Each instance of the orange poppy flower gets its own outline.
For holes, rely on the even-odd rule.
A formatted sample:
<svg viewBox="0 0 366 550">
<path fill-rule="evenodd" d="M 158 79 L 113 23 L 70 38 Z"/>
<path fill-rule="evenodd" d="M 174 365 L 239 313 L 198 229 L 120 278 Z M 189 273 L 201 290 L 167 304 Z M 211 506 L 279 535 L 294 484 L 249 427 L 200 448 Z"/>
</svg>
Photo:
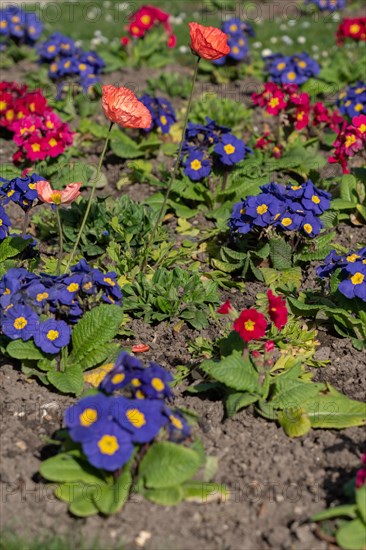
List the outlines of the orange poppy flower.
<svg viewBox="0 0 366 550">
<path fill-rule="evenodd" d="M 107 85 L 102 87 L 102 105 L 105 116 L 112 122 L 126 128 L 149 128 L 152 122 L 152 118 L 150 112 L 144 104 L 139 101 L 134 92 L 124 87 L 117 88 L 112 85 Z"/>
<path fill-rule="evenodd" d="M 69 204 L 75 200 L 80 194 L 79 190 L 82 184 L 81 182 L 68 184 L 63 190 L 53 190 L 49 182 L 43 180 L 36 183 L 36 188 L 38 197 L 41 201 L 46 203 L 58 205 L 63 204 Z"/>
<path fill-rule="evenodd" d="M 219 29 L 212 27 L 206 27 L 194 22 L 189 23 L 190 28 L 191 46 L 192 51 L 196 53 L 199 57 L 208 60 L 216 60 L 230 53 L 230 48 L 227 42 L 227 35 Z"/>
</svg>

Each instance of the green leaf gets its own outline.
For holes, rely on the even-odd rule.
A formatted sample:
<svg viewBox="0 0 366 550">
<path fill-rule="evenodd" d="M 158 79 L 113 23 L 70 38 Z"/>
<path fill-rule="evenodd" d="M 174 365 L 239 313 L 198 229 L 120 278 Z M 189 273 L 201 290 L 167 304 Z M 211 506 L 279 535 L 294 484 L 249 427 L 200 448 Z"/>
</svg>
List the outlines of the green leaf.
<svg viewBox="0 0 366 550">
<path fill-rule="evenodd" d="M 87 497 L 81 497 L 71 502 L 69 507 L 69 511 L 76 516 L 81 517 L 87 517 L 93 515 L 98 514 L 98 509 L 95 504 L 91 497 L 92 497 L 92 490 L 88 486 L 88 493 Z"/>
<path fill-rule="evenodd" d="M 149 500 L 158 504 L 165 506 L 170 506 L 175 505 L 182 501 L 184 497 L 184 491 L 181 485 L 177 485 L 175 486 L 158 489 L 145 489 L 143 492 L 143 496 Z"/>
<path fill-rule="evenodd" d="M 272 262 L 273 267 L 279 270 L 288 269 L 292 267 L 292 252 L 291 247 L 288 243 L 281 239 L 270 239 L 269 243 L 270 249 L 270 258 Z"/>
<path fill-rule="evenodd" d="M 175 443 L 167 442 L 159 442 L 152 445 L 142 460 L 139 469 L 139 475 L 144 481 L 147 488 L 159 489 L 176 486 L 186 481 L 196 474 L 201 464 L 201 459 L 198 453 L 191 449 Z"/>
<path fill-rule="evenodd" d="M 356 519 L 342 525 L 339 529 L 336 534 L 336 539 L 337 543 L 342 549 L 347 550 L 365 550 L 366 532 L 366 525 L 360 519 Z"/>
<path fill-rule="evenodd" d="M 102 481 L 101 472 L 97 469 L 91 466 L 84 460 L 79 459 L 69 453 L 61 453 L 44 461 L 40 467 L 40 472 L 43 477 L 49 481 L 60 482 L 65 482 L 69 483 L 74 482 L 83 482 L 87 484 L 98 484 Z"/>
<path fill-rule="evenodd" d="M 320 383 L 306 382 L 300 379 L 294 379 L 282 376 L 279 376 L 275 384 L 275 392 L 274 397 L 271 401 L 271 404 L 276 408 L 284 409 L 289 407 L 291 408 L 300 407 L 305 401 L 318 395 L 320 391 L 325 390 L 325 385 Z"/>
<path fill-rule="evenodd" d="M 307 415 L 303 409 L 295 408 L 288 408 L 278 413 L 278 420 L 285 432 L 289 437 L 300 437 L 306 434 L 310 431 L 311 427 L 311 423 Z"/>
<path fill-rule="evenodd" d="M 0 263 L 8 259 L 16 256 L 24 250 L 29 245 L 29 241 L 25 240 L 20 237 L 7 237 L 1 242 L 0 247 Z"/>
<path fill-rule="evenodd" d="M 106 485 L 101 487 L 101 490 L 95 493 L 93 499 L 95 505 L 102 514 L 109 515 L 117 512 L 122 508 L 128 497 L 132 486 L 131 463 L 131 459 L 123 469 L 121 474 L 115 482 L 111 485 Z"/>
<path fill-rule="evenodd" d="M 302 277 L 302 271 L 300 267 L 295 267 L 278 271 L 272 268 L 259 268 L 263 275 L 265 282 L 268 286 L 272 286 L 276 284 L 287 285 L 293 285 L 297 288 L 301 287 Z"/>
<path fill-rule="evenodd" d="M 356 504 L 346 504 L 348 505 L 343 505 L 335 507 L 330 508 L 313 515 L 310 519 L 315 522 L 322 521 L 339 517 L 346 516 L 344 517 L 355 518 L 356 516 Z"/>
<path fill-rule="evenodd" d="M 241 409 L 250 405 L 258 401 L 259 397 L 258 395 L 254 395 L 247 392 L 238 392 L 236 393 L 232 393 L 227 396 L 225 400 L 225 407 L 227 416 L 230 417 L 232 416 Z"/>
<path fill-rule="evenodd" d="M 362 521 L 366 524 L 366 485 L 364 485 L 358 489 L 357 488 L 355 492 L 356 494 L 356 502 L 358 509 L 358 511 L 361 517 Z"/>
<path fill-rule="evenodd" d="M 84 384 L 83 377 L 83 372 L 80 366 L 76 364 L 76 365 L 66 367 L 66 368 L 63 372 L 59 371 L 48 371 L 47 376 L 48 381 L 58 390 L 63 393 L 70 393 L 78 395 L 82 392 Z"/>
<path fill-rule="evenodd" d="M 244 360 L 242 353 L 240 351 L 234 350 L 230 356 L 225 357 L 219 362 L 211 361 L 213 360 L 204 361 L 201 365 L 202 370 L 218 381 L 223 383 L 227 386 L 236 390 L 241 391 L 255 392 L 259 390 L 258 375 L 251 362 L 250 359 Z"/>
<path fill-rule="evenodd" d="M 123 307 L 105 304 L 98 306 L 86 313 L 73 329 L 72 338 L 73 349 L 68 360 L 68 364 L 79 363 L 85 358 L 86 364 L 89 365 L 93 362 L 93 351 L 95 356 L 94 364 L 97 364 L 100 356 L 100 350 L 101 346 L 111 341 L 115 336 L 121 324 L 123 317 Z"/>
<path fill-rule="evenodd" d="M 210 502 L 222 501 L 225 502 L 229 495 L 229 492 L 225 485 L 213 483 L 206 483 L 198 481 L 191 481 L 183 484 L 184 500 L 201 504 L 206 504 Z"/>
<path fill-rule="evenodd" d="M 356 203 L 342 199 L 334 199 L 331 204 L 331 208 L 338 210 L 353 210 L 355 207 Z"/>
<path fill-rule="evenodd" d="M 354 176 L 350 174 L 346 174 L 342 176 L 340 186 L 340 196 L 342 200 L 350 202 L 354 205 L 355 199 L 356 184 L 356 180 Z M 333 203 L 335 201 L 332 201 L 332 205 Z"/>
<path fill-rule="evenodd" d="M 132 159 L 142 157 L 144 156 L 144 153 L 135 142 L 126 136 L 122 140 L 120 137 L 116 138 L 112 138 L 110 143 L 111 149 L 115 155 L 121 158 L 126 159 Z"/>
<path fill-rule="evenodd" d="M 25 341 L 19 340 L 13 340 L 7 345 L 6 352 L 13 358 L 17 359 L 34 360 L 38 360 L 43 359 L 47 356 L 38 348 L 36 346 L 32 340 Z"/>
<path fill-rule="evenodd" d="M 343 395 L 335 395 L 329 394 L 327 395 L 322 395 L 306 401 L 302 405 L 308 416 L 313 428 L 333 428 L 340 429 L 355 426 L 360 426 L 366 424 L 366 404 L 350 399 Z"/>
</svg>

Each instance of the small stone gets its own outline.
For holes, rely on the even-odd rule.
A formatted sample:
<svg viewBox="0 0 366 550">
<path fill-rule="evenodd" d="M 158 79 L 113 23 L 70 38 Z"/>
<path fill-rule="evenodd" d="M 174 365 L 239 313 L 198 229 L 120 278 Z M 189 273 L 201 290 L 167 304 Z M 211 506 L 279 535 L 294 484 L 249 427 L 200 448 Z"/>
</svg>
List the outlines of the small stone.
<svg viewBox="0 0 366 550">
<path fill-rule="evenodd" d="M 145 545 L 150 539 L 152 535 L 150 532 L 146 531 L 141 531 L 135 540 L 135 543 L 138 547 L 143 548 Z"/>
<path fill-rule="evenodd" d="M 18 448 L 24 451 L 27 449 L 27 446 L 25 442 L 21 440 L 20 440 L 15 443 L 15 444 Z"/>
</svg>

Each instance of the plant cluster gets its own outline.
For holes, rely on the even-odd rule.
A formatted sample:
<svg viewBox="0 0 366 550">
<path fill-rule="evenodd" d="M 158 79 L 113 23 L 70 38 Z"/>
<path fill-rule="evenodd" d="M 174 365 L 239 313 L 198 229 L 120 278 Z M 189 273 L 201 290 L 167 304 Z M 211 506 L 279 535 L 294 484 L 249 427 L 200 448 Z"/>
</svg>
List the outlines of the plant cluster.
<svg viewBox="0 0 366 550">
<path fill-rule="evenodd" d="M 266 65 L 265 69 L 268 74 L 271 81 L 280 84 L 295 84 L 300 85 L 305 83 L 308 79 L 317 75 L 320 70 L 319 64 L 305 52 L 302 53 L 289 56 L 280 53 L 268 55 L 265 59 Z"/>
<path fill-rule="evenodd" d="M 366 41 L 366 17 L 359 17 L 357 18 L 345 18 L 340 24 L 336 32 L 337 44 L 342 45 L 347 38 L 349 38 L 357 42 Z"/>
<path fill-rule="evenodd" d="M 74 81 L 82 89 L 83 93 L 87 93 L 94 85 L 100 82 L 100 76 L 105 66 L 104 60 L 94 51 L 85 51 L 76 45 L 75 41 L 69 37 L 56 31 L 43 42 L 36 47 L 40 58 L 40 62 L 49 64 L 48 76 L 57 83 L 57 98 L 61 98 L 63 90 L 70 80 Z"/>
<path fill-rule="evenodd" d="M 351 119 L 356 116 L 366 115 L 366 83 L 361 81 L 357 81 L 354 85 L 348 87 L 344 90 L 339 93 L 337 97 L 337 105 L 342 115 L 350 118 Z"/>
<path fill-rule="evenodd" d="M 43 29 L 43 25 L 35 13 L 26 11 L 15 5 L 8 5 L 0 10 L 0 51 L 4 50 L 12 41 L 19 45 L 23 43 L 28 45 L 33 46 L 42 33 Z"/>
<path fill-rule="evenodd" d="M 243 160 L 247 155 L 253 152 L 243 141 L 232 134 L 230 128 L 218 125 L 215 121 L 206 117 L 206 125 L 200 124 L 188 123 L 182 150 L 184 156 L 186 157 L 184 163 L 184 173 L 193 181 L 197 181 L 207 177 L 211 172 L 213 165 L 216 164 L 222 169 L 226 169 Z"/>
<path fill-rule="evenodd" d="M 78 264 L 72 267 L 70 273 L 59 276 L 52 276 L 44 274 L 37 275 L 22 268 L 14 268 L 7 271 L 0 281 L 0 300 L 3 310 L 1 321 L 1 329 L 4 335 L 13 340 L 19 339 L 27 341 L 33 338 L 37 347 L 47 354 L 58 354 L 62 348 L 69 344 L 71 333 L 70 326 L 78 321 L 88 309 L 102 301 L 111 304 L 121 304 L 122 294 L 114 272 L 103 273 L 99 269 L 91 268 L 85 260 L 81 260 Z"/>
<path fill-rule="evenodd" d="M 139 100 L 147 107 L 151 114 L 152 119 L 151 126 L 143 131 L 148 132 L 156 128 L 160 128 L 163 134 L 168 134 L 172 125 L 177 121 L 175 111 L 170 101 L 165 98 L 159 97 L 153 97 L 145 93 Z"/>
<path fill-rule="evenodd" d="M 176 44 L 177 40 L 169 21 L 170 14 L 152 5 L 145 5 L 129 16 L 129 20 L 128 31 L 131 38 L 144 38 L 149 31 L 153 28 L 162 25 L 168 37 L 167 40 L 167 46 L 170 48 L 174 48 Z M 127 37 L 122 37 L 121 42 L 122 46 L 127 46 L 131 40 Z"/>
<path fill-rule="evenodd" d="M 0 86 L 0 126 L 12 133 L 12 137 L 18 148 L 13 157 L 14 163 L 24 163 L 28 161 L 33 162 L 39 160 L 43 160 L 49 157 L 56 158 L 66 150 L 73 142 L 73 135 L 67 123 L 63 122 L 50 106 L 40 90 L 29 91 L 26 85 L 21 86 L 14 82 L 1 81 Z"/>
<path fill-rule="evenodd" d="M 107 515 L 119 511 L 133 489 L 151 501 L 165 505 L 173 505 L 187 498 L 201 497 L 208 488 L 208 483 L 191 480 L 207 461 L 199 440 L 192 441 L 191 429 L 181 412 L 166 402 L 173 396 L 169 385 L 173 378 L 167 370 L 153 362 L 145 368 L 137 358 L 122 351 L 103 377 L 98 392 L 94 391 L 67 409 L 64 418 L 66 429 L 60 436 L 63 442 L 60 453 L 42 463 L 41 474 L 47 481 L 59 481 L 55 495 L 69 504 L 70 512 L 78 516 L 85 516 L 101 513 Z M 94 491 L 91 498 L 84 490 L 93 481 Z M 114 393 L 122 389 L 124 394 Z M 224 494 L 226 488 L 220 487 Z"/>
<path fill-rule="evenodd" d="M 345 255 L 340 255 L 333 249 L 324 260 L 324 264 L 318 267 L 316 271 L 317 275 L 321 278 L 331 277 L 330 287 L 333 291 L 336 289 L 348 299 L 358 298 L 366 303 L 366 247 L 359 250 L 351 251 Z"/>
<path fill-rule="evenodd" d="M 332 156 L 328 158 L 328 163 L 337 163 L 341 165 L 344 174 L 348 174 L 350 173 L 348 165 L 349 159 L 357 154 L 365 154 L 366 134 L 366 115 L 361 115 L 352 118 L 352 123 L 344 122 L 333 145 L 335 149 Z"/>
<path fill-rule="evenodd" d="M 232 214 L 228 224 L 232 233 L 246 234 L 256 229 L 262 230 L 271 226 L 282 231 L 301 231 L 308 237 L 312 238 L 319 234 L 323 226 L 320 216 L 330 208 L 331 194 L 315 187 L 311 180 L 307 180 L 304 184 L 296 186 L 291 185 L 283 186 L 274 182 L 260 187 L 262 193 L 256 196 L 249 196 L 245 200 L 234 205 Z"/>
<path fill-rule="evenodd" d="M 230 18 L 222 24 L 221 28 L 228 38 L 227 42 L 230 47 L 230 53 L 214 61 L 215 65 L 223 65 L 230 62 L 236 62 L 244 60 L 249 54 L 249 49 L 248 36 L 255 36 L 254 30 L 250 24 L 238 18 Z"/>
<path fill-rule="evenodd" d="M 326 11 L 333 12 L 344 9 L 346 5 L 346 0 L 306 0 L 305 3 L 306 5 L 309 4 L 316 6 L 319 10 L 320 11 Z"/>
</svg>

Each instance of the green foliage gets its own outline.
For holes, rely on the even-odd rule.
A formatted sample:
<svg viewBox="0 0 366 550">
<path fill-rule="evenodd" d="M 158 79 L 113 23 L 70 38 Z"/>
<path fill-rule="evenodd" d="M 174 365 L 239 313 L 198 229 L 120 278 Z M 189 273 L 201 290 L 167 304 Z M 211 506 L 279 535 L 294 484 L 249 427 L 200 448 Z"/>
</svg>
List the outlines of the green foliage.
<svg viewBox="0 0 366 550">
<path fill-rule="evenodd" d="M 318 513 L 312 516 L 311 520 L 317 522 L 322 522 L 321 524 L 329 525 L 332 533 L 335 537 L 338 545 L 342 550 L 362 550 L 365 548 L 366 532 L 366 485 L 363 485 L 361 488 L 352 490 L 352 503 L 333 507 Z"/>
<path fill-rule="evenodd" d="M 29 376 L 36 376 L 45 384 L 50 384 L 62 393 L 80 395 L 84 386 L 83 371 L 98 365 L 118 353 L 118 346 L 111 342 L 118 332 L 123 316 L 123 311 L 122 307 L 106 304 L 102 304 L 87 312 L 72 329 L 72 340 L 70 346 L 70 351 L 65 347 L 58 356 L 46 354 L 31 341 L 13 340 L 6 347 L 6 355 L 22 362 L 22 371 Z"/>
<path fill-rule="evenodd" d="M 366 224 L 366 173 L 366 169 L 361 169 L 357 172 L 363 176 L 363 181 L 350 174 L 343 175 L 340 184 L 340 197 L 333 200 L 331 205 L 333 209 L 339 213 L 339 220 L 341 221 L 350 218 L 351 222 L 357 225 Z"/>
<path fill-rule="evenodd" d="M 196 329 L 208 327 L 208 318 L 210 310 L 210 305 L 216 306 L 219 302 L 216 282 L 201 278 L 197 273 L 192 273 L 176 266 L 171 272 L 164 268 L 157 269 L 151 279 L 140 273 L 136 278 L 135 282 L 124 286 L 123 290 L 125 297 L 125 311 L 136 317 L 143 317 L 145 322 L 150 323 L 171 319 L 175 317 L 183 320 Z"/>
<path fill-rule="evenodd" d="M 145 92 L 153 96 L 159 95 L 159 92 L 172 98 L 179 97 L 186 100 L 189 97 L 192 85 L 189 79 L 183 78 L 181 74 L 173 72 L 164 72 L 157 77 L 147 79 L 148 88 Z"/>
<path fill-rule="evenodd" d="M 190 115 L 190 122 L 197 123 L 206 124 L 206 117 L 213 119 L 217 124 L 231 128 L 234 132 L 240 129 L 251 120 L 251 112 L 242 104 L 229 98 L 222 99 L 212 92 L 203 95 L 202 99 L 194 103 Z"/>
<path fill-rule="evenodd" d="M 12 236 L 4 239 L 0 244 L 0 276 L 2 276 L 8 269 L 6 261 L 12 258 L 19 256 L 29 245 L 29 241 L 24 240 L 22 237 Z"/>
</svg>

